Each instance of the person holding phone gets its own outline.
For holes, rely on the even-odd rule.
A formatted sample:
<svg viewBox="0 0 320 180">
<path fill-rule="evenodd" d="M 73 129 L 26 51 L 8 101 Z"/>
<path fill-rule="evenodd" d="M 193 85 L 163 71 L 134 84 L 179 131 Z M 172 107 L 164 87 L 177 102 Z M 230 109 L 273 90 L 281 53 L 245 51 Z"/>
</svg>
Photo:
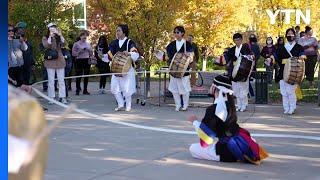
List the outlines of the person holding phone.
<svg viewBox="0 0 320 180">
<path fill-rule="evenodd" d="M 80 40 L 74 43 L 72 50 L 72 55 L 75 57 L 76 61 L 75 59 L 76 76 L 87 75 L 90 73 L 90 69 L 89 58 L 93 56 L 93 50 L 91 46 L 87 41 L 87 38 L 89 35 L 88 31 L 83 30 L 85 31 L 81 31 L 80 36 Z M 88 77 L 84 77 L 84 81 L 83 94 L 86 95 L 90 95 L 90 94 L 87 89 L 88 83 Z M 76 95 L 79 95 L 81 87 L 80 88 L 81 77 L 77 78 L 76 79 Z"/>
<path fill-rule="evenodd" d="M 18 40 L 16 36 L 15 38 L 14 26 L 10 25 L 8 27 L 8 74 L 12 79 L 16 81 L 18 86 L 21 86 L 23 82 L 22 71 L 22 66 L 24 65 L 23 52 L 24 51 L 26 51 L 28 47 L 23 37 L 19 37 L 19 39 Z"/>
<path fill-rule="evenodd" d="M 55 91 L 54 84 L 55 74 L 57 74 L 59 89 L 59 99 L 62 103 L 67 104 L 65 88 L 65 80 L 64 82 L 65 74 L 65 70 L 66 62 L 61 49 L 63 46 L 65 42 L 65 40 L 60 31 L 55 23 L 49 23 L 47 27 L 48 27 L 47 35 L 42 38 L 42 44 L 45 50 L 45 59 L 44 66 L 45 66 L 47 70 L 48 80 L 48 95 L 51 99 L 55 98 Z M 51 100 L 48 104 L 52 104 Z"/>
</svg>

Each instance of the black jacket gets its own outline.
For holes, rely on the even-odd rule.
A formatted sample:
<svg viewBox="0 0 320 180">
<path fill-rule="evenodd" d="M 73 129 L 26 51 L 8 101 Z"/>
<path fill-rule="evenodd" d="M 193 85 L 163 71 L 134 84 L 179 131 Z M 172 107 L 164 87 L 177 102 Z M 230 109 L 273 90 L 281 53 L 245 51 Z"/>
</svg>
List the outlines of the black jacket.
<svg viewBox="0 0 320 180">
<path fill-rule="evenodd" d="M 176 41 L 172 41 L 166 48 L 166 49 L 169 59 L 167 63 L 168 63 L 169 66 L 174 56 L 177 52 L 176 43 Z M 185 44 L 180 48 L 179 53 L 183 53 L 185 51 L 185 47 L 187 52 L 194 52 L 194 50 L 190 42 L 187 41 L 186 44 Z M 191 74 L 186 72 L 184 75 L 185 76 L 187 76 Z M 190 68 L 189 66 L 187 70 L 191 69 Z"/>
<path fill-rule="evenodd" d="M 287 59 L 291 57 L 289 53 L 287 51 L 285 47 L 286 46 L 280 46 L 276 51 L 276 60 L 278 64 L 280 67 L 279 73 L 277 78 L 279 79 L 277 80 L 282 80 L 283 78 L 283 73 L 285 64 L 282 64 L 282 60 L 285 59 Z M 301 56 L 303 54 L 304 50 L 302 46 L 296 43 L 293 48 L 292 48 L 290 52 L 293 55 L 291 56 L 297 57 Z"/>
<path fill-rule="evenodd" d="M 203 123 L 213 131 L 214 131 L 219 139 L 227 136 L 229 137 L 237 134 L 240 128 L 237 122 L 237 118 L 235 110 L 234 102 L 235 101 L 230 99 L 234 96 L 230 96 L 228 101 L 226 103 L 228 114 L 227 120 L 224 123 L 219 117 L 215 116 L 216 104 L 214 104 L 210 106 L 206 109 L 206 112 L 204 118 L 202 119 L 202 123 Z M 229 162 L 234 162 L 238 160 L 232 155 L 232 154 L 229 150 L 226 143 L 221 143 L 219 140 L 216 144 L 216 152 L 220 157 L 220 161 Z"/>
<path fill-rule="evenodd" d="M 233 61 L 234 63 L 237 59 L 236 55 L 235 57 L 235 52 L 236 46 L 234 46 L 228 50 L 227 55 L 228 62 L 227 65 L 227 71 L 229 76 L 232 77 L 233 65 Z M 252 51 L 250 49 L 249 45 L 245 43 L 243 44 L 242 45 L 242 49 L 241 47 L 240 53 L 243 55 L 252 55 Z"/>
</svg>

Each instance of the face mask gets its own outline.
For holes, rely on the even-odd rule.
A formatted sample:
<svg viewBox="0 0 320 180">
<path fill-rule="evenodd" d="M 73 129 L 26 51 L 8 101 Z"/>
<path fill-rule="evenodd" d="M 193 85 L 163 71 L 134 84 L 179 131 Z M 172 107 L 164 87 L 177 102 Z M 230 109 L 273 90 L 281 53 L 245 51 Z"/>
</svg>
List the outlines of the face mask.
<svg viewBox="0 0 320 180">
<path fill-rule="evenodd" d="M 287 40 L 290 42 L 294 41 L 294 38 L 296 37 L 292 36 L 286 36 Z"/>
</svg>

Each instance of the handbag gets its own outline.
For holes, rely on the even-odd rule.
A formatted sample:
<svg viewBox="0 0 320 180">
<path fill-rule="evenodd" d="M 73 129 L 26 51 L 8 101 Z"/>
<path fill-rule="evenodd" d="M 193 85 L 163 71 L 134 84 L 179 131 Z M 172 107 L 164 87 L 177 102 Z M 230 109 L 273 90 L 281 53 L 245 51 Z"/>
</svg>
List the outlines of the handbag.
<svg viewBox="0 0 320 180">
<path fill-rule="evenodd" d="M 53 60 L 58 59 L 58 51 L 53 49 L 46 49 L 44 53 L 44 58 L 47 60 Z"/>
<path fill-rule="evenodd" d="M 89 57 L 88 63 L 91 65 L 96 65 L 97 64 L 97 60 L 95 56 L 90 56 L 92 57 Z"/>
</svg>

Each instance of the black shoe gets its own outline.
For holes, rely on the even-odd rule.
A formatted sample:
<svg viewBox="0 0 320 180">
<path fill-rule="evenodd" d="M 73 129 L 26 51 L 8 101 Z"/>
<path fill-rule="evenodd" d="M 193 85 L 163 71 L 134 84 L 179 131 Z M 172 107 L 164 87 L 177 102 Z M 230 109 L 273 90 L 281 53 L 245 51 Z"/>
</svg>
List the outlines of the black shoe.
<svg viewBox="0 0 320 180">
<path fill-rule="evenodd" d="M 78 96 L 79 95 L 79 91 L 76 91 L 76 95 Z"/>
<path fill-rule="evenodd" d="M 49 109 L 47 108 L 43 106 L 42 105 L 43 111 L 47 111 Z"/>
<path fill-rule="evenodd" d="M 83 91 L 83 94 L 85 95 L 89 95 L 91 94 L 87 91 Z"/>
</svg>

